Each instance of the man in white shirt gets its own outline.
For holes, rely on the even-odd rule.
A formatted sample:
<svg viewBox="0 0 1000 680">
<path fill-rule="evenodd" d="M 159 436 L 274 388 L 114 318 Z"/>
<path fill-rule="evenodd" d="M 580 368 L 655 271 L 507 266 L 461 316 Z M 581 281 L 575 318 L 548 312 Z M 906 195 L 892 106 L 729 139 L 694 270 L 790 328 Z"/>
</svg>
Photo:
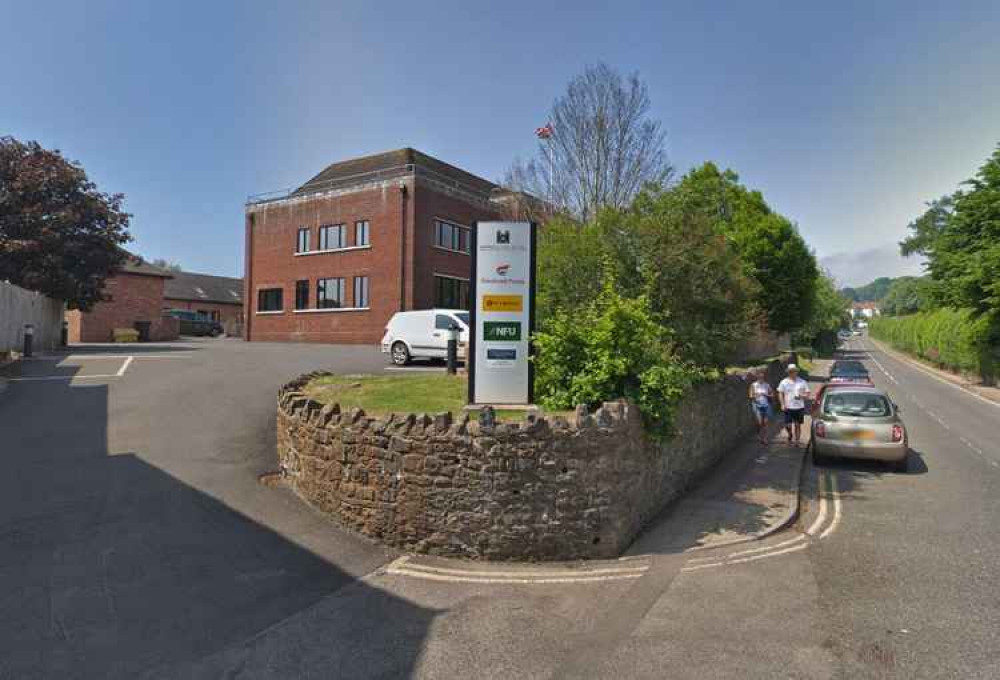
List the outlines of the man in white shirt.
<svg viewBox="0 0 1000 680">
<path fill-rule="evenodd" d="M 808 383 L 800 377 L 797 365 L 789 364 L 787 368 L 788 377 L 784 378 L 779 384 L 777 389 L 784 414 L 784 421 L 789 443 L 793 442 L 793 430 L 794 428 L 794 446 L 800 446 L 801 438 L 801 430 L 805 414 L 806 400 L 809 396 L 809 390 Z"/>
</svg>

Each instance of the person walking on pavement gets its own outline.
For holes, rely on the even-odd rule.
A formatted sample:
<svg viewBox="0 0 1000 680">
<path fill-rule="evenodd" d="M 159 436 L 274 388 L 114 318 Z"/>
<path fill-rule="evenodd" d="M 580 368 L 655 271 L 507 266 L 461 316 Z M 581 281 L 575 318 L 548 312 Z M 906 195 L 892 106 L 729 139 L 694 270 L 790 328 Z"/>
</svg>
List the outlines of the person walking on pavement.
<svg viewBox="0 0 1000 680">
<path fill-rule="evenodd" d="M 788 376 L 782 380 L 777 388 L 784 416 L 784 423 L 789 443 L 793 443 L 793 429 L 794 431 L 794 446 L 801 446 L 801 431 L 804 420 L 806 403 L 805 402 L 809 395 L 808 383 L 800 377 L 797 365 L 793 363 L 787 366 Z"/>
<path fill-rule="evenodd" d="M 755 371 L 750 373 L 754 380 L 749 388 L 749 395 L 758 426 L 758 441 L 763 445 L 767 443 L 767 430 L 771 408 L 771 400 L 774 394 L 771 386 L 764 378 L 763 372 Z"/>
</svg>

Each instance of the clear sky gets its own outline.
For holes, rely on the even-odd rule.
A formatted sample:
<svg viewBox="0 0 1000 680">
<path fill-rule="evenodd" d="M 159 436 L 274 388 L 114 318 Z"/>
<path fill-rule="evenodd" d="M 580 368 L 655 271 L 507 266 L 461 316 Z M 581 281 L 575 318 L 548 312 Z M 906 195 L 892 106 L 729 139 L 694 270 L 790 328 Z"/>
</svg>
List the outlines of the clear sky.
<svg viewBox="0 0 1000 680">
<path fill-rule="evenodd" d="M 81 162 L 103 190 L 126 193 L 137 253 L 176 261 L 195 272 L 242 275 L 243 202 L 248 194 L 297 185 L 332 161 L 408 145 L 491 179 L 498 179 L 514 157 L 533 153 L 533 129 L 544 122 L 552 99 L 587 65 L 602 60 L 626 72 L 637 70 L 649 85 L 655 115 L 666 125 L 670 157 L 680 171 L 707 159 L 734 168 L 748 185 L 761 189 L 773 207 L 792 218 L 820 257 L 888 249 L 927 200 L 951 191 L 986 159 L 1000 140 L 1000 4 L 997 0 L 805 3 L 767 2 L 412 2 L 201 2 L 0 0 L 0 133 L 37 141 Z"/>
</svg>

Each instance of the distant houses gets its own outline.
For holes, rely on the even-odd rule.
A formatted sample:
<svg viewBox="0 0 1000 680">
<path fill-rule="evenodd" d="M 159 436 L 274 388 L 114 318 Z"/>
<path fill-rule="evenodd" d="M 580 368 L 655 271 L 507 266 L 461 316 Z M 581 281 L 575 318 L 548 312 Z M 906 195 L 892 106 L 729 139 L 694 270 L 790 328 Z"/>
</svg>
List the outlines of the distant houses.
<svg viewBox="0 0 1000 680">
<path fill-rule="evenodd" d="M 881 314 L 880 310 L 876 302 L 854 302 L 849 310 L 853 320 L 869 320 Z"/>
</svg>

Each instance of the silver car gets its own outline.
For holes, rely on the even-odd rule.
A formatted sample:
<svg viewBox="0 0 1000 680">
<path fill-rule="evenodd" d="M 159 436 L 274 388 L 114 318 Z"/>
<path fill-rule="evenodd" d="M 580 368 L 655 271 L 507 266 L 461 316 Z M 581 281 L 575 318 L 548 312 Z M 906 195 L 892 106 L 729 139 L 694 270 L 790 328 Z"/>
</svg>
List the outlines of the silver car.
<svg viewBox="0 0 1000 680">
<path fill-rule="evenodd" d="M 908 436 L 898 408 L 884 391 L 872 386 L 849 384 L 840 385 L 832 384 L 822 391 L 822 402 L 813 413 L 810 442 L 814 463 L 821 464 L 831 458 L 852 458 L 885 461 L 891 463 L 896 471 L 905 471 L 907 467 Z"/>
</svg>

